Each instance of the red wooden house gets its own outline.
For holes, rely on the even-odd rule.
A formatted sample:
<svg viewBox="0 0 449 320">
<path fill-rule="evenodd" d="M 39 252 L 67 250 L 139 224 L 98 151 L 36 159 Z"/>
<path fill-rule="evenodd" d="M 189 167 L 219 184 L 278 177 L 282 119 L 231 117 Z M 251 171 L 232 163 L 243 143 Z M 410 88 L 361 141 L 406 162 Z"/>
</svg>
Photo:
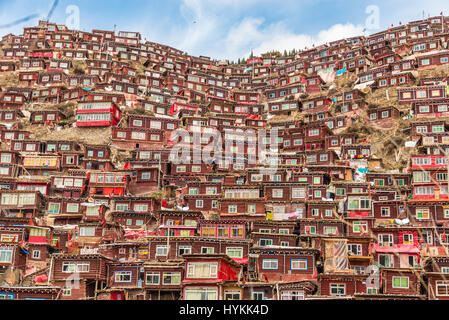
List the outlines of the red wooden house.
<svg viewBox="0 0 449 320">
<path fill-rule="evenodd" d="M 430 101 L 420 101 L 414 103 L 413 108 L 415 114 L 417 118 L 423 117 L 436 118 L 443 117 L 447 117 L 449 114 L 448 110 L 449 100 L 445 99 L 440 100 Z"/>
<path fill-rule="evenodd" d="M 411 169 L 413 177 L 413 190 L 411 199 L 414 201 L 417 200 L 431 200 L 448 199 L 449 196 L 448 191 L 448 186 L 442 181 L 447 181 L 446 177 L 447 171 L 447 158 L 444 156 L 411 156 Z"/>
<path fill-rule="evenodd" d="M 107 272 L 106 263 L 110 260 L 100 255 L 78 255 L 56 254 L 52 256 L 52 266 L 49 277 L 49 281 L 63 290 L 61 297 L 62 300 L 83 300 L 87 298 L 95 298 L 96 294 L 96 289 L 101 285 L 106 285 L 107 277 Z M 75 286 L 74 282 L 67 279 L 78 271 L 79 275 L 79 285 Z M 71 286 L 67 286 L 68 282 Z"/>
<path fill-rule="evenodd" d="M 443 51 L 434 52 L 430 52 L 427 54 L 418 56 L 417 58 L 418 68 L 421 69 L 433 68 L 449 63 L 449 50 L 441 50 Z"/>
<path fill-rule="evenodd" d="M 366 282 L 368 275 L 355 274 L 339 273 L 329 273 L 325 274 L 320 274 L 318 277 L 320 285 L 319 296 L 327 296 L 332 298 L 339 297 L 349 296 L 353 296 L 357 294 L 363 294 L 367 293 L 367 287 Z"/>
<path fill-rule="evenodd" d="M 241 270 L 241 266 L 226 255 L 208 254 L 202 254 L 198 255 L 183 255 L 183 257 L 186 261 L 185 277 L 182 282 L 183 290 L 183 300 L 223 300 L 223 284 L 227 282 L 235 282 L 239 280 L 239 274 Z"/>
<path fill-rule="evenodd" d="M 41 124 L 51 125 L 59 122 L 60 121 L 65 119 L 65 115 L 61 112 L 58 110 L 42 110 L 38 111 L 35 111 L 31 112 L 30 119 L 30 123 L 33 124 L 38 124 L 43 125 Z"/>
<path fill-rule="evenodd" d="M 419 87 L 401 88 L 397 89 L 398 93 L 398 102 L 400 105 L 414 103 L 422 101 L 428 101 L 428 102 L 436 100 L 441 100 L 446 98 L 446 88 L 443 86 L 422 86 L 424 87 Z"/>
<path fill-rule="evenodd" d="M 92 195 L 115 195 L 122 196 L 127 193 L 128 185 L 128 174 L 121 172 L 92 172 L 88 174 L 89 182 L 89 193 Z"/>
<path fill-rule="evenodd" d="M 83 177 L 65 176 L 51 176 L 50 191 L 51 195 L 60 195 L 66 198 L 78 198 L 82 196 L 87 188 L 87 178 Z"/>
<path fill-rule="evenodd" d="M 150 261 L 145 263 L 145 282 L 144 286 L 146 290 L 146 294 L 149 300 L 180 300 L 182 293 L 182 280 L 185 276 L 185 263 L 182 261 L 162 262 Z"/>
<path fill-rule="evenodd" d="M 318 250 L 312 249 L 307 249 L 296 247 L 287 247 L 265 248 L 255 247 L 250 250 L 248 270 L 250 272 L 257 272 L 259 280 L 264 280 L 268 282 L 289 282 L 316 279 L 317 273 L 316 265 Z"/>
<path fill-rule="evenodd" d="M 415 78 L 415 76 L 410 72 L 406 72 L 408 73 L 398 73 L 389 75 L 385 75 L 377 78 L 375 84 L 374 88 L 381 89 L 385 88 L 405 85 L 409 86 L 414 84 Z"/>
<path fill-rule="evenodd" d="M 386 268 L 381 270 L 382 276 L 382 290 L 383 294 L 388 295 L 394 295 L 406 297 L 410 298 L 415 297 L 419 298 L 424 300 L 426 296 L 421 294 L 421 272 L 416 270 L 404 269 L 394 269 Z"/>
<path fill-rule="evenodd" d="M 77 127 L 95 127 L 112 126 L 116 126 L 120 120 L 121 116 L 121 112 L 115 103 L 111 102 L 85 102 L 77 104 L 78 106 L 76 118 L 77 122 L 76 123 Z"/>
<path fill-rule="evenodd" d="M 59 300 L 61 295 L 61 288 L 57 287 L 41 286 L 19 287 L 0 287 L 0 295 L 3 299 L 8 300 Z"/>
<path fill-rule="evenodd" d="M 372 229 L 373 233 L 376 238 L 376 242 L 374 246 L 375 260 L 380 267 L 389 268 L 413 268 L 417 269 L 421 263 L 420 254 L 418 231 L 416 227 L 405 227 L 401 226 L 397 227 L 378 227 Z"/>
<path fill-rule="evenodd" d="M 427 296 L 429 300 L 448 300 L 449 296 L 447 276 L 448 270 L 448 260 L 446 256 L 433 256 L 427 258 L 423 263 L 424 269 L 425 271 L 423 275 L 428 279 Z"/>
<path fill-rule="evenodd" d="M 205 238 L 224 239 L 245 239 L 247 234 L 246 226 L 248 222 L 237 220 L 224 220 L 222 219 L 218 221 L 204 220 L 198 220 L 200 226 L 199 233 L 200 236 Z"/>
<path fill-rule="evenodd" d="M 18 72 L 19 80 L 19 84 L 29 86 L 27 87 L 31 87 L 35 85 L 39 80 L 39 71 L 20 71 Z"/>
<path fill-rule="evenodd" d="M 157 234 L 161 236 L 180 237 L 192 237 L 197 235 L 198 226 L 199 222 L 203 219 L 201 212 L 195 211 L 190 212 L 190 211 L 185 212 L 183 211 L 159 211 L 159 219 L 160 223 L 157 232 Z"/>
</svg>

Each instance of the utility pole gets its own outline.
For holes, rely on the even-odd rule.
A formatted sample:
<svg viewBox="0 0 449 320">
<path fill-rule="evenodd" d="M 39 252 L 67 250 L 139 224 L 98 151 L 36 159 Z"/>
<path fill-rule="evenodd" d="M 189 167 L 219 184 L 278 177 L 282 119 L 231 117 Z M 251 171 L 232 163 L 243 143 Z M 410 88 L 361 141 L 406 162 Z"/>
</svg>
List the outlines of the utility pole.
<svg viewBox="0 0 449 320">
<path fill-rule="evenodd" d="M 252 54 L 252 78 L 254 78 L 254 55 Z M 253 49 L 251 49 L 251 54 L 252 52 L 253 54 Z"/>
<path fill-rule="evenodd" d="M 161 166 L 161 162 L 162 152 L 159 156 L 159 160 L 158 171 L 158 188 L 160 191 L 161 186 L 160 188 L 160 178 Z"/>
<path fill-rule="evenodd" d="M 447 165 L 448 175 L 447 179 L 448 187 L 448 194 L 449 192 L 449 154 L 446 150 L 445 154 L 446 152 L 447 161 Z"/>
<path fill-rule="evenodd" d="M 442 11 L 441 13 L 441 32 L 444 33 L 444 22 L 443 24 L 444 20 L 444 16 Z"/>
<path fill-rule="evenodd" d="M 170 227 L 171 226 L 167 225 L 167 259 L 169 255 L 169 254 L 170 242 L 169 244 L 170 236 Z"/>
</svg>

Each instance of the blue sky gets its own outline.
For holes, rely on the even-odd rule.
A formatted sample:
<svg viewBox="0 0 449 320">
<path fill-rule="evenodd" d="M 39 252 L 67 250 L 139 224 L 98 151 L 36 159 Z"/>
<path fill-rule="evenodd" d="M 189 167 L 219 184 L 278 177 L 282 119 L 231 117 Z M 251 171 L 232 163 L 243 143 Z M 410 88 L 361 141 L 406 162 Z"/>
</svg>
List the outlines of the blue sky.
<svg viewBox="0 0 449 320">
<path fill-rule="evenodd" d="M 362 34 L 365 28 L 367 35 L 387 28 L 392 24 L 398 25 L 400 21 L 405 22 L 421 19 L 424 15 L 438 16 L 442 11 L 449 16 L 449 0 L 393 0 L 389 1 L 343 0 L 180 0 L 126 0 L 60 0 L 51 20 L 58 23 L 66 24 L 68 6 L 75 5 L 79 8 L 81 30 L 90 31 L 94 28 L 112 30 L 117 24 L 117 30 L 140 31 L 148 40 L 166 44 L 188 52 L 194 55 L 205 55 L 214 58 L 236 60 L 240 57 L 248 56 L 252 49 L 257 54 L 273 49 L 280 50 L 300 49 L 343 38 Z M 0 26 L 34 14 L 45 19 L 54 0 L 0 0 Z M 0 29 L 0 35 L 10 33 L 21 34 L 24 26 L 36 25 L 39 17 L 9 28 Z M 365 23 L 370 14 L 365 12 L 368 6 L 376 6 L 379 10 L 378 28 Z"/>
</svg>

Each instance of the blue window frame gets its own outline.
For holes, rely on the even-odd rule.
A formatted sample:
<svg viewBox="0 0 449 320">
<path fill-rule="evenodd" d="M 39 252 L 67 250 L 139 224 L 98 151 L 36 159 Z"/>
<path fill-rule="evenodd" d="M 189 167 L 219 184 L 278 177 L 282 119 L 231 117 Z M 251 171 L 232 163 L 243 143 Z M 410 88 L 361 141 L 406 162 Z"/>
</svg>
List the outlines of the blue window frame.
<svg viewBox="0 0 449 320">
<path fill-rule="evenodd" d="M 291 264 L 290 269 L 293 270 L 308 270 L 308 260 L 306 259 L 291 259 Z"/>
<path fill-rule="evenodd" d="M 14 293 L 10 293 L 0 292 L 0 300 L 13 300 L 15 299 L 15 295 Z"/>
</svg>

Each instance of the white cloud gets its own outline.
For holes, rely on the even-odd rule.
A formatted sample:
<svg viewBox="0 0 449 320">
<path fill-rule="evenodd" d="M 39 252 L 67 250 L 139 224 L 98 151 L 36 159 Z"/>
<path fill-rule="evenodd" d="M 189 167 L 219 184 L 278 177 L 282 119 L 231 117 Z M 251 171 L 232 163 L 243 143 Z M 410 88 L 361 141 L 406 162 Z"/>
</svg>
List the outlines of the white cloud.
<svg viewBox="0 0 449 320">
<path fill-rule="evenodd" d="M 181 49 L 190 53 L 200 55 L 213 55 L 222 52 L 222 39 L 230 25 L 236 20 L 236 16 L 243 12 L 248 8 L 257 3 L 262 3 L 269 0 L 248 0 L 244 1 L 238 0 L 183 0 L 180 6 L 180 11 L 185 23 L 180 28 L 178 21 L 178 26 L 174 28 L 168 37 Z"/>
<path fill-rule="evenodd" d="M 213 13 L 209 13 L 204 6 L 204 1 L 200 0 L 184 0 L 180 8 L 182 16 L 183 16 L 186 22 L 186 26 L 180 40 L 179 45 L 182 50 L 187 51 L 196 51 L 195 49 L 209 39 L 213 38 L 214 34 L 218 27 L 218 23 L 216 17 Z"/>
<path fill-rule="evenodd" d="M 263 26 L 263 18 L 246 18 L 237 25 L 230 29 L 224 43 L 226 49 L 226 53 L 230 59 L 238 59 L 239 57 L 248 56 L 252 49 L 255 55 L 274 50 L 284 51 L 285 50 L 310 48 L 314 45 L 318 45 L 344 38 L 355 36 L 362 35 L 364 27 L 361 25 L 354 25 L 350 23 L 344 24 L 337 24 L 326 30 L 322 30 L 317 35 L 300 34 L 294 33 L 283 21 Z"/>
<path fill-rule="evenodd" d="M 247 57 L 252 50 L 257 54 L 273 50 L 282 50 L 300 49 L 344 38 L 363 34 L 364 26 L 349 24 L 337 24 L 314 35 L 294 33 L 286 22 L 282 21 L 266 24 L 264 18 L 248 16 L 241 18 L 240 14 L 252 11 L 246 10 L 256 3 L 261 4 L 261 0 L 249 0 L 245 1 L 233 0 L 214 1 L 210 0 L 183 0 L 180 9 L 186 24 L 184 28 L 171 32 L 166 38 L 178 48 L 194 55 L 207 55 L 219 59 L 228 59 L 236 61 L 238 58 Z"/>
</svg>

